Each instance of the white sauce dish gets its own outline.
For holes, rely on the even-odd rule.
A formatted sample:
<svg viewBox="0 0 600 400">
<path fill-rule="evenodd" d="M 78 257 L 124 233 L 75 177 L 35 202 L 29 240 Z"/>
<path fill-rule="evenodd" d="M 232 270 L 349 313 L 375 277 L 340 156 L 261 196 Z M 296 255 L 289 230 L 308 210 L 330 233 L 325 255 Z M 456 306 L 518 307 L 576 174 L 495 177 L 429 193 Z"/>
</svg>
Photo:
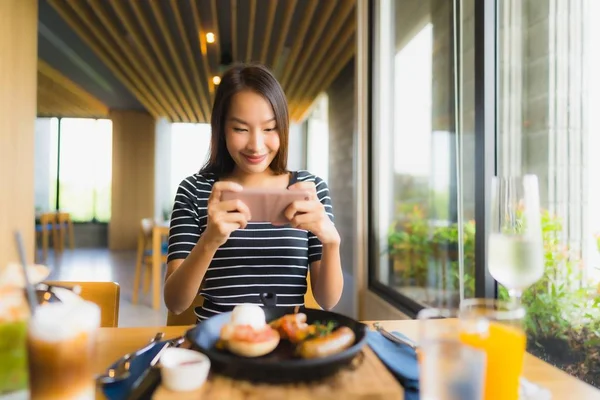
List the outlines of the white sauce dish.
<svg viewBox="0 0 600 400">
<path fill-rule="evenodd" d="M 200 388 L 206 381 L 210 368 L 210 359 L 205 355 L 196 351 L 182 348 L 166 348 L 160 359 L 162 383 L 168 390 L 175 391 L 191 391 Z"/>
</svg>

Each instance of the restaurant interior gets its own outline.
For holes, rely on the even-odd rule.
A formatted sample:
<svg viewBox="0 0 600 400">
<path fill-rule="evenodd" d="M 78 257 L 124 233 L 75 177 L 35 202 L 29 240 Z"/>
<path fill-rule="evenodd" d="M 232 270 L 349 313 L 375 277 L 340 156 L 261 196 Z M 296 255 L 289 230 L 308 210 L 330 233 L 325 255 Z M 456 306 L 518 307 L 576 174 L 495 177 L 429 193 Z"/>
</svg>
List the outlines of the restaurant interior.
<svg viewBox="0 0 600 400">
<path fill-rule="evenodd" d="M 600 135 L 594 134 L 600 103 L 600 56 L 592 48 L 600 34 L 600 2 L 591 0 L 17 0 L 0 0 L 0 399 L 142 399 L 291 399 L 324 398 L 436 400 L 600 399 L 600 183 L 593 175 L 600 165 L 592 150 L 600 148 Z M 323 308 L 316 299 L 309 267 L 303 306 L 287 309 L 261 293 L 258 307 L 245 304 L 199 323 L 194 312 L 205 301 L 200 294 L 183 313 L 173 313 L 165 305 L 164 292 L 172 214 L 180 182 L 199 171 L 210 155 L 212 106 L 224 72 L 240 63 L 265 65 L 284 90 L 289 109 L 288 170 L 310 172 L 327 182 L 339 242 L 343 291 L 334 308 Z M 235 345 L 236 314 L 278 338 L 271 349 L 257 356 L 242 356 Z"/>
</svg>

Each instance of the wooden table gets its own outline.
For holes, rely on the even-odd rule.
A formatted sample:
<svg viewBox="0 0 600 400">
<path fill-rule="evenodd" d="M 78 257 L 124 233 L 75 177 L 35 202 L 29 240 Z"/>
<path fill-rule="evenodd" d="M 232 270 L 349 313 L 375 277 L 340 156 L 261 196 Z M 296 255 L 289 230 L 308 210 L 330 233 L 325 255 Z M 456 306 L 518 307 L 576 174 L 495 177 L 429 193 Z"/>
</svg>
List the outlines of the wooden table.
<svg viewBox="0 0 600 400">
<path fill-rule="evenodd" d="M 96 373 L 101 373 L 113 362 L 124 354 L 141 347 L 157 332 L 165 332 L 165 338 L 173 338 L 181 335 L 191 327 L 175 326 L 171 327 L 116 328 L 101 328 L 97 341 L 98 350 L 94 368 Z M 575 378 L 539 359 L 527 353 L 524 368 L 524 377 L 530 381 L 538 384 L 550 390 L 553 396 L 553 400 L 571 399 L 584 400 L 595 400 L 600 399 L 600 390 Z M 411 338 L 416 339 L 417 335 L 417 320 L 400 320 L 398 321 L 379 321 L 388 330 L 401 332 Z M 103 395 L 98 390 L 97 399 L 104 399 Z M 372 327 L 372 321 L 366 321 L 365 323 Z M 445 320 L 439 320 L 439 324 L 444 324 Z M 311 396 L 313 400 L 319 396 Z M 239 398 L 252 398 L 250 396 Z"/>
</svg>

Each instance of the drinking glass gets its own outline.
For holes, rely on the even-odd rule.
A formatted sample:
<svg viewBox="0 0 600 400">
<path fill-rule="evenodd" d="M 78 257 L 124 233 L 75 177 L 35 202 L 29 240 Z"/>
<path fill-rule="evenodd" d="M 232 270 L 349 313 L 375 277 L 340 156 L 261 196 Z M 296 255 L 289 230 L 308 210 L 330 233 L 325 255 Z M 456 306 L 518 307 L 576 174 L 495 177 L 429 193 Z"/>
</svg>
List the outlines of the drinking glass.
<svg viewBox="0 0 600 400">
<path fill-rule="evenodd" d="M 27 392 L 28 377 L 27 360 L 27 348 L 26 344 L 28 323 L 30 315 L 30 310 L 23 289 L 17 286 L 4 286 L 0 285 L 0 399 L 5 395 L 12 394 L 16 396 L 21 395 L 26 396 Z"/>
<path fill-rule="evenodd" d="M 543 241 L 542 234 L 538 180 L 535 175 L 526 175 L 518 177 L 493 177 L 492 182 L 491 205 L 491 230 L 488 241 L 489 252 L 488 259 L 489 272 L 496 281 L 507 288 L 512 299 L 519 303 L 523 291 L 542 277 L 544 272 Z"/>
<path fill-rule="evenodd" d="M 419 323 L 419 375 L 420 399 L 425 400 L 481 400 L 483 395 L 483 387 L 486 358 L 484 351 L 460 342 L 461 325 L 460 320 L 456 319 L 458 310 L 429 308 L 421 311 L 417 316 Z"/>
<path fill-rule="evenodd" d="M 523 367 L 523 362 L 526 349 L 526 336 L 522 326 L 525 315 L 525 310 L 520 304 L 492 299 L 468 299 L 461 302 L 460 306 L 459 317 L 461 328 L 461 342 L 485 352 L 487 361 L 485 369 L 484 400 L 517 400 L 519 396 L 519 385 Z"/>
<path fill-rule="evenodd" d="M 31 400 L 53 400 L 57 399 L 66 400 L 74 399 L 83 400 L 91 400 L 95 398 L 95 382 L 93 372 L 93 363 L 95 352 L 96 332 L 100 325 L 100 308 L 94 303 L 82 300 L 78 300 L 65 303 L 50 303 L 38 307 L 30 322 L 27 340 Z"/>
</svg>

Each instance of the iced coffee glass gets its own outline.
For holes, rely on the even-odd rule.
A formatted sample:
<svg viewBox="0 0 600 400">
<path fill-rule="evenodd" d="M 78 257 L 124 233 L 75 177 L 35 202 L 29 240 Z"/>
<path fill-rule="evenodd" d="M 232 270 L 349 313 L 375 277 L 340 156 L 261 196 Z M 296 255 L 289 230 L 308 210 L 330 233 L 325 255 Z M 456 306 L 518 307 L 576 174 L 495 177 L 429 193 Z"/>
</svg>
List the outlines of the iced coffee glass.
<svg viewBox="0 0 600 400">
<path fill-rule="evenodd" d="M 93 372 L 93 362 L 95 347 L 95 336 L 100 324 L 100 309 L 96 304 L 82 300 L 65 303 L 51 303 L 38 307 L 30 322 L 28 337 L 29 374 L 30 384 L 30 394 L 32 400 L 78 399 L 95 399 L 95 384 Z"/>
</svg>

